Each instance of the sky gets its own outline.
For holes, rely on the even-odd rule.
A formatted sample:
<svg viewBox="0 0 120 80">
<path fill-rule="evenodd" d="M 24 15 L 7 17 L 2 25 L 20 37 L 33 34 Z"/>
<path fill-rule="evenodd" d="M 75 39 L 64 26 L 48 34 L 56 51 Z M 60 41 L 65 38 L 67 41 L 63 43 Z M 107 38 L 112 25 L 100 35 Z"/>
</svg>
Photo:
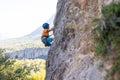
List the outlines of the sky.
<svg viewBox="0 0 120 80">
<path fill-rule="evenodd" d="M 0 39 L 15 38 L 21 37 L 30 33 L 39 27 L 53 15 L 55 14 L 56 10 L 56 8 L 57 0 L 0 0 Z"/>
</svg>

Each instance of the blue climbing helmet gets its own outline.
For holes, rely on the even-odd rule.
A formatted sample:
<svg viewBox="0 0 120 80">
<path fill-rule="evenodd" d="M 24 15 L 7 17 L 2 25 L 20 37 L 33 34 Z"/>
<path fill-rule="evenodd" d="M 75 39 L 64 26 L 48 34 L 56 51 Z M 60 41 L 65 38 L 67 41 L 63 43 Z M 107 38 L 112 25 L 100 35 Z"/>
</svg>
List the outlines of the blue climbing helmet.
<svg viewBox="0 0 120 80">
<path fill-rule="evenodd" d="M 49 24 L 48 23 L 44 23 L 42 26 L 44 29 L 49 27 Z"/>
</svg>

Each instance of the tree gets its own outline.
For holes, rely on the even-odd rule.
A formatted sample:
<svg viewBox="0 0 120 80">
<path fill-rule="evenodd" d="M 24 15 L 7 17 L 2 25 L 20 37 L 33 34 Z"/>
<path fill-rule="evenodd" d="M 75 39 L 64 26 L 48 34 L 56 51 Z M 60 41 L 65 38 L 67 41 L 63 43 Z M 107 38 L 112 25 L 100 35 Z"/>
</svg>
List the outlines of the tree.
<svg viewBox="0 0 120 80">
<path fill-rule="evenodd" d="M 14 65 L 15 59 L 9 59 L 9 57 L 7 57 L 4 53 L 5 50 L 1 49 L 0 50 L 0 80 L 26 80 L 26 76 L 28 73 L 25 69 L 25 67 L 20 66 L 16 66 Z"/>
</svg>

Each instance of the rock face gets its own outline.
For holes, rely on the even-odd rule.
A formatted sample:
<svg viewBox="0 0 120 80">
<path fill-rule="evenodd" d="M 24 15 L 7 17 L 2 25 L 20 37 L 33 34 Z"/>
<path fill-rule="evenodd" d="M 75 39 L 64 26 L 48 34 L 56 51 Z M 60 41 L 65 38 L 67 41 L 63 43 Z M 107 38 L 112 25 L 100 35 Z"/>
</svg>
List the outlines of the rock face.
<svg viewBox="0 0 120 80">
<path fill-rule="evenodd" d="M 47 75 L 46 80 L 104 80 L 104 78 L 105 74 L 104 69 L 100 70 L 99 67 L 101 60 L 96 59 L 94 55 L 94 44 L 95 44 L 93 39 L 92 30 L 93 19 L 101 17 L 101 8 L 105 5 L 109 4 L 109 3 L 118 1 L 120 0 L 58 0 L 56 17 L 54 23 L 55 27 L 54 32 L 55 40 L 48 54 L 47 65 Z"/>
<path fill-rule="evenodd" d="M 49 48 L 29 48 L 22 50 L 10 53 L 7 53 L 7 54 L 10 58 L 14 58 L 17 57 L 19 59 L 33 59 L 37 58 L 46 59 L 48 54 Z"/>
</svg>

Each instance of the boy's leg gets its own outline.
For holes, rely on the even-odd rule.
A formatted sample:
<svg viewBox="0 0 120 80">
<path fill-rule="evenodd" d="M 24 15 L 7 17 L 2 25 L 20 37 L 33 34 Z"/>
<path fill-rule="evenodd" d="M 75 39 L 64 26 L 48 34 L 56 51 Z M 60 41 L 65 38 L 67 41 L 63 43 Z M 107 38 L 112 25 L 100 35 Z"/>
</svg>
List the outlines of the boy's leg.
<svg viewBox="0 0 120 80">
<path fill-rule="evenodd" d="M 51 43 L 52 42 L 52 38 L 48 37 L 47 40 L 47 42 Z"/>
<path fill-rule="evenodd" d="M 48 37 L 47 39 L 48 45 L 49 46 L 51 46 L 52 38 Z"/>
<path fill-rule="evenodd" d="M 46 47 L 47 45 L 47 38 L 43 38 L 45 39 L 42 39 L 42 41 Z"/>
<path fill-rule="evenodd" d="M 47 42 L 46 41 L 45 46 L 49 46 L 49 43 Z"/>
<path fill-rule="evenodd" d="M 53 39 L 49 37 L 42 39 L 42 43 L 43 42 L 45 46 L 51 46 L 51 41 L 52 43 Z"/>
</svg>

